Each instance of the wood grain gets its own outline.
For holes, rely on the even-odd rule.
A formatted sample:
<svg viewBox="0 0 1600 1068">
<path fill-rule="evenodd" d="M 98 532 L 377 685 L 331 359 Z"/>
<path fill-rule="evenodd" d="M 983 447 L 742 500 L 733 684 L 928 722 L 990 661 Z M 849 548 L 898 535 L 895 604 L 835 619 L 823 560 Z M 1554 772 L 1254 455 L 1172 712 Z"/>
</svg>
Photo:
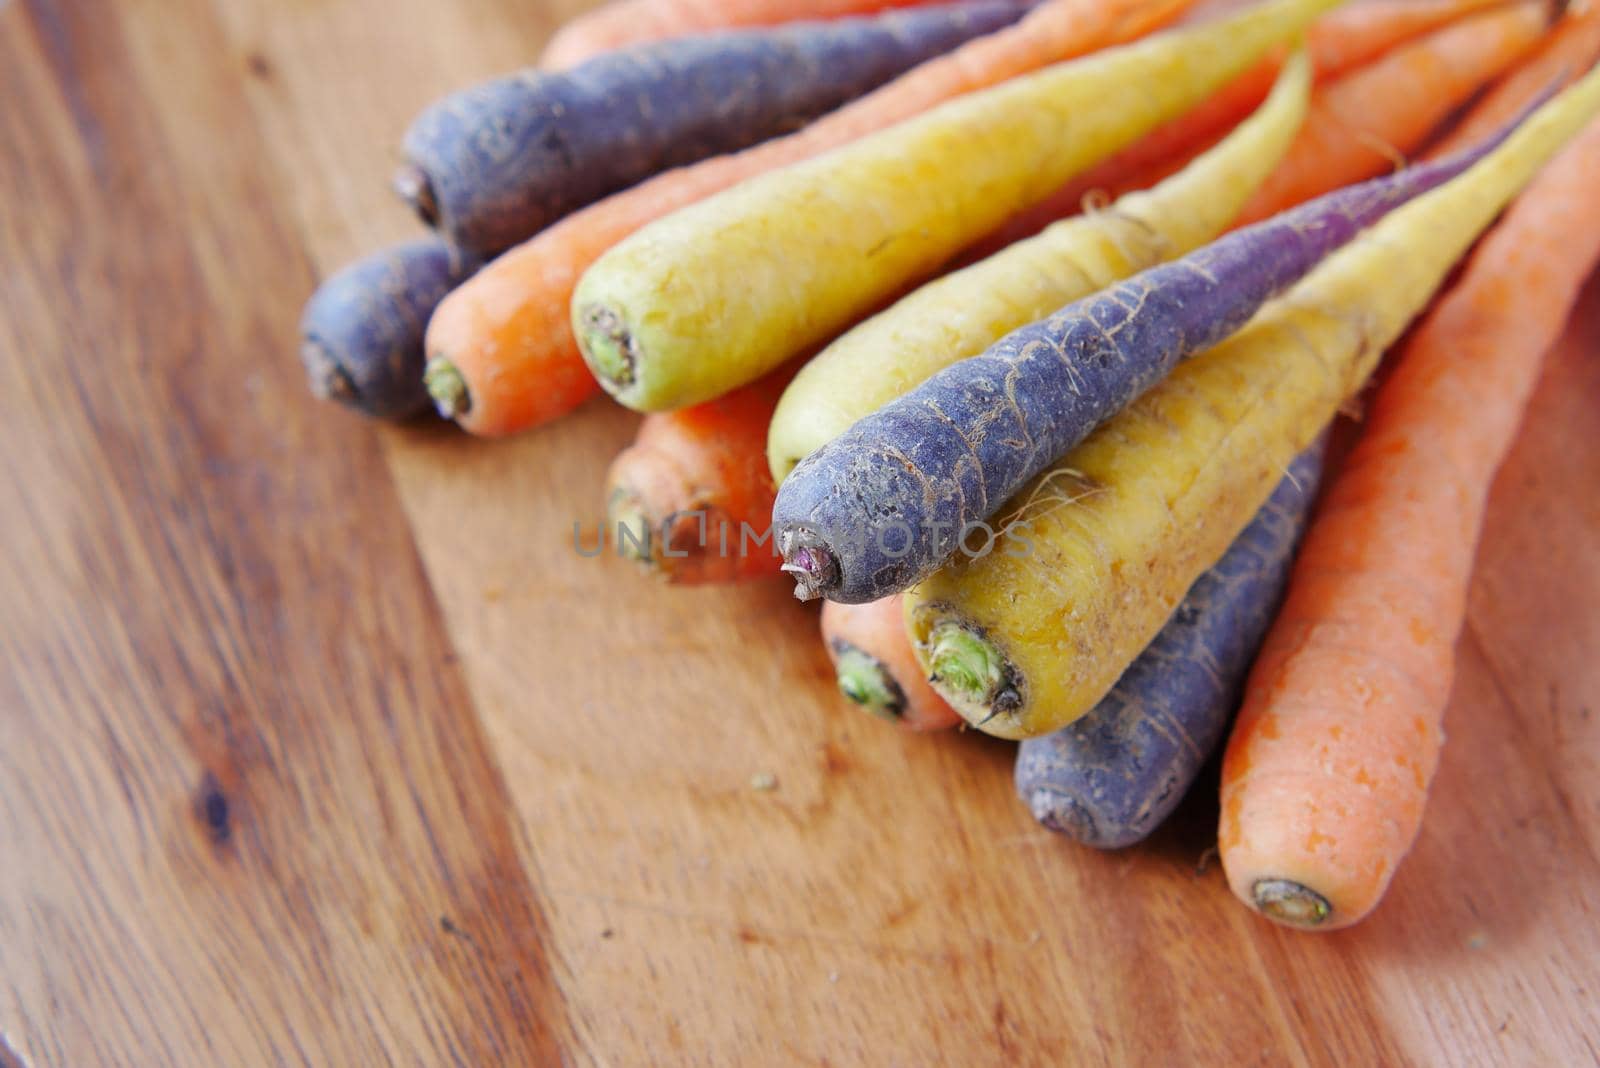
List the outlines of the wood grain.
<svg viewBox="0 0 1600 1068">
<path fill-rule="evenodd" d="M 46 1064 L 482 1063 L 550 1060 L 570 1039 L 545 917 L 515 823 L 372 433 L 308 402 L 292 353 L 293 321 L 314 275 L 280 193 L 242 92 L 250 67 L 204 4 L 97 7 L 33 2 L 0 13 L 0 94 L 0 146 L 5 163 L 3 376 L 6 401 L 0 681 L 0 844 L 0 1032 L 18 1060 Z"/>
<path fill-rule="evenodd" d="M 1216 815 L 1212 782 L 1145 848 L 1105 857 L 1037 830 L 1010 792 L 1010 747 L 972 736 L 908 738 L 841 706 L 832 690 L 813 615 L 777 585 L 732 591 L 671 591 L 572 550 L 573 524 L 596 521 L 601 472 L 632 432 L 635 417 L 596 403 L 567 422 L 507 443 L 479 443 L 436 428 L 375 429 L 307 398 L 292 353 L 297 304 L 341 259 L 411 231 L 382 187 L 407 118 L 439 92 L 523 63 L 578 1 L 170 0 L 89 7 L 30 0 L 0 8 L 0 256 L 5 512 L 0 534 L 0 1065 L 361 1063 L 1300 1064 L 1583 1064 L 1600 1062 L 1600 503 L 1600 289 L 1591 289 L 1498 485 L 1473 594 L 1443 767 L 1420 844 L 1376 917 L 1352 931 L 1314 938 L 1265 926 L 1234 903 L 1207 854 Z"/>
</svg>

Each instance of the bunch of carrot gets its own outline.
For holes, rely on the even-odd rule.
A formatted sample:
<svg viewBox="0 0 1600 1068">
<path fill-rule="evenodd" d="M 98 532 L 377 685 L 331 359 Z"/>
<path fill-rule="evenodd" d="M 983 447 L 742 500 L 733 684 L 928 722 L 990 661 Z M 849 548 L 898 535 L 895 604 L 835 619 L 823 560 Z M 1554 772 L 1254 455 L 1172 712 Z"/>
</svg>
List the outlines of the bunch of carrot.
<svg viewBox="0 0 1600 1068">
<path fill-rule="evenodd" d="M 800 596 L 826 598 L 820 626 L 845 699 L 915 731 L 973 727 L 1019 741 L 1016 789 L 1041 824 L 1103 849 L 1137 843 L 1169 814 L 1225 739 L 1221 857 L 1237 896 L 1274 921 L 1323 930 L 1357 921 L 1374 907 L 1420 827 L 1487 489 L 1548 349 L 1600 252 L 1600 206 L 1588 192 L 1600 157 L 1600 11 L 1530 0 L 1276 0 L 1169 29 L 1191 0 L 804 0 L 618 0 L 558 33 L 538 68 L 447 98 L 418 121 L 396 186 L 443 238 L 394 250 L 334 277 L 307 308 L 304 355 L 318 392 L 387 418 L 431 406 L 475 435 L 504 436 L 548 422 L 603 390 L 647 415 L 605 486 L 609 537 L 651 573 L 683 585 L 793 576 Z M 1506 205 L 1512 206 L 1400 351 L 1352 455 L 1324 477 L 1323 433 Z"/>
</svg>

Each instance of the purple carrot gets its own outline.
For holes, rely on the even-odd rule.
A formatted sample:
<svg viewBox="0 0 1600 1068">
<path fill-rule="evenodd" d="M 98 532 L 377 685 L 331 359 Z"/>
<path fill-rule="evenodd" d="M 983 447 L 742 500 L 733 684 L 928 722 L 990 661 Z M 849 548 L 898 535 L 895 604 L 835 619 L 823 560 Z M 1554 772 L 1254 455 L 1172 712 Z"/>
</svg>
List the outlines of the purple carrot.
<svg viewBox="0 0 1600 1068">
<path fill-rule="evenodd" d="M 489 255 L 519 243 L 568 213 L 664 170 L 753 145 L 795 127 L 885 83 L 916 64 L 1018 20 L 1032 6 L 1028 0 L 973 0 L 888 14 L 683 37 L 602 55 L 565 72 L 530 70 L 479 85 L 443 99 L 423 113 L 404 139 L 408 161 L 395 178 L 396 189 L 454 244 Z"/>
<path fill-rule="evenodd" d="M 958 362 L 874 413 L 799 464 L 780 488 L 773 514 L 787 571 L 796 578 L 798 597 L 862 603 L 904 591 L 936 569 L 968 540 L 985 543 L 979 526 L 1028 481 L 1168 373 L 1180 360 L 1210 348 L 1241 328 L 1265 302 L 1294 284 L 1334 250 L 1395 207 L 1461 173 L 1508 136 L 1515 123 L 1481 146 L 1447 159 L 1346 188 L 1223 238 L 1181 259 L 1144 272 L 1008 335 L 978 356 Z"/>
<path fill-rule="evenodd" d="M 446 294 L 472 273 L 474 262 L 439 240 L 428 238 L 394 246 L 349 265 L 328 279 L 308 301 L 301 320 L 301 355 L 312 392 L 322 399 L 334 400 L 376 418 L 397 419 L 416 414 L 432 404 L 423 381 L 425 328 L 433 310 Z"/>
<path fill-rule="evenodd" d="M 1100 849 L 1122 848 L 1144 839 L 1172 813 L 1221 741 L 1237 707 L 1246 677 L 1286 587 L 1295 550 L 1314 502 L 1323 466 L 1323 442 L 1298 457 L 1266 505 L 1215 566 L 1197 581 L 1170 621 L 1106 697 L 1089 714 L 1052 734 L 1022 741 L 1014 767 L 1017 792 L 1042 825 Z"/>
</svg>

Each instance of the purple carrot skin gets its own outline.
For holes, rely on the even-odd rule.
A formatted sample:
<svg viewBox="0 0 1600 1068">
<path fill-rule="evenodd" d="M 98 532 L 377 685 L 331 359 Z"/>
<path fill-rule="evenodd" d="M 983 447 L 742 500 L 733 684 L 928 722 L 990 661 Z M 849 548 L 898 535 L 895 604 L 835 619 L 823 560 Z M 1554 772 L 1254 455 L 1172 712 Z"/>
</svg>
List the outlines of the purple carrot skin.
<svg viewBox="0 0 1600 1068">
<path fill-rule="evenodd" d="M 312 392 L 321 399 L 337 401 L 365 414 L 384 419 L 406 418 L 432 406 L 423 382 L 425 329 L 434 307 L 475 270 L 474 260 L 436 239 L 422 239 L 391 247 L 347 266 L 325 281 L 308 301 L 301 320 L 301 355 Z"/>
<path fill-rule="evenodd" d="M 747 147 L 793 130 L 934 56 L 1021 19 L 1031 5 L 1027 0 L 975 0 L 880 15 L 690 36 L 605 54 L 562 73 L 531 69 L 466 89 L 435 104 L 420 116 L 405 137 L 406 163 L 396 175 L 395 187 L 430 225 L 461 247 L 492 255 L 526 240 L 564 215 L 667 169 Z"/>
<path fill-rule="evenodd" d="M 1223 739 L 1237 706 L 1250 665 L 1281 600 L 1296 548 L 1309 515 L 1323 468 L 1324 443 L 1299 456 L 1271 498 L 1222 559 L 1197 582 L 1164 629 L 1091 713 L 1054 733 L 1021 742 L 1014 770 L 1017 793 L 1041 825 L 1099 849 L 1120 849 L 1143 840 L 1172 813 Z"/>
<path fill-rule="evenodd" d="M 850 603 L 874 600 L 909 589 L 957 551 L 981 552 L 990 538 L 979 526 L 1029 480 L 1165 375 L 1182 359 L 1219 343 L 1244 325 L 1262 304 L 1304 276 L 1326 256 L 1393 208 L 1459 174 L 1508 135 L 1511 127 L 1478 149 L 1344 189 L 1219 240 L 1181 259 L 1149 270 L 1008 335 L 982 354 L 958 362 L 868 417 L 800 463 L 781 487 L 773 513 L 787 572 L 794 576 L 801 600 L 821 596 Z"/>
</svg>

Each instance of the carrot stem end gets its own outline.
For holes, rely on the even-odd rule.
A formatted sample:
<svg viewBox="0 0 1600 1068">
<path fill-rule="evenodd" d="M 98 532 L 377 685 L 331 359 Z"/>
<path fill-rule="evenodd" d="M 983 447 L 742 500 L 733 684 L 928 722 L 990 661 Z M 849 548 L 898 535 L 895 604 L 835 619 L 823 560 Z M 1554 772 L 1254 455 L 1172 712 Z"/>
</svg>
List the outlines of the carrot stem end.
<svg viewBox="0 0 1600 1068">
<path fill-rule="evenodd" d="M 844 697 L 867 712 L 882 719 L 896 721 L 904 716 L 906 702 L 900 687 L 879 660 L 854 645 L 844 642 L 834 644 L 837 658 L 836 677 L 839 690 Z"/>
<path fill-rule="evenodd" d="M 1006 673 L 1005 658 L 989 641 L 956 623 L 945 622 L 937 626 L 932 633 L 928 661 L 930 678 L 936 689 L 952 700 L 952 704 L 964 713 L 969 709 L 986 708 L 1001 690 Z"/>
<path fill-rule="evenodd" d="M 1294 881 L 1278 879 L 1263 879 L 1256 882 L 1252 888 L 1252 897 L 1257 908 L 1265 915 L 1277 922 L 1296 927 L 1311 928 L 1319 926 L 1326 922 L 1332 913 L 1332 906 L 1322 895 Z"/>
<path fill-rule="evenodd" d="M 436 228 L 439 223 L 438 203 L 431 181 L 427 173 L 414 163 L 408 162 L 396 170 L 391 182 L 394 190 L 416 213 L 427 226 Z"/>
<path fill-rule="evenodd" d="M 586 309 L 582 315 L 583 329 L 580 339 L 582 348 L 593 370 L 607 388 L 613 391 L 626 388 L 635 380 L 636 353 L 634 340 L 622 317 L 610 308 L 599 306 Z"/>
<path fill-rule="evenodd" d="M 314 396 L 323 401 L 331 401 L 354 405 L 359 399 L 358 392 L 350 375 L 328 348 L 315 338 L 307 338 L 301 347 L 301 358 L 308 377 L 309 387 Z"/>
<path fill-rule="evenodd" d="M 424 385 L 441 417 L 453 420 L 471 410 L 471 398 L 467 384 L 459 369 L 446 359 L 436 358 L 428 363 L 424 373 Z"/>
<path fill-rule="evenodd" d="M 779 549 L 784 559 L 781 570 L 796 581 L 795 596 L 802 601 L 810 601 L 824 595 L 839 584 L 839 568 L 837 559 L 817 535 L 803 528 L 784 530 L 779 539 Z"/>
</svg>

